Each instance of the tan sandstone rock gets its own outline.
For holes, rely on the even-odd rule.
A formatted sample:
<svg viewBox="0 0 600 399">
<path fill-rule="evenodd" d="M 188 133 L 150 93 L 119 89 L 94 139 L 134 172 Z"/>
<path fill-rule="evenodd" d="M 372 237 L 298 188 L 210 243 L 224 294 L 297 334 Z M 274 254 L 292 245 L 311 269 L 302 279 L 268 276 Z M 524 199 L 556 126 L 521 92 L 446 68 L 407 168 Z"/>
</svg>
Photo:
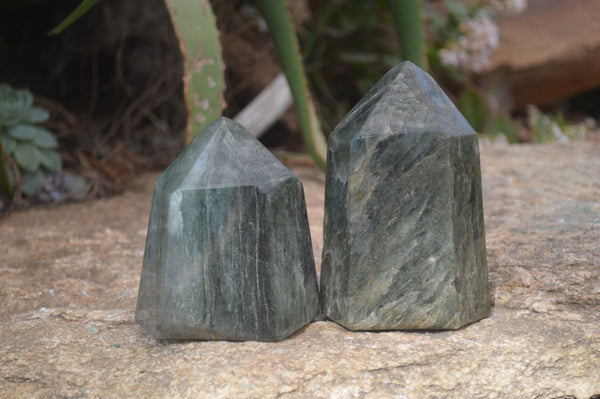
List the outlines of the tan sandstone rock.
<svg viewBox="0 0 600 399">
<path fill-rule="evenodd" d="M 600 87 L 600 0 L 528 0 L 528 7 L 524 13 L 514 16 L 500 18 L 501 41 L 487 69 L 490 71 L 500 67 L 507 67 L 511 81 L 514 104 L 519 109 L 528 104 L 546 105 L 595 88 Z"/>
<path fill-rule="evenodd" d="M 490 317 L 455 332 L 350 332 L 331 322 L 316 321 L 287 340 L 277 343 L 206 341 L 156 342 L 133 321 L 153 182 L 157 174 L 141 176 L 125 194 L 99 201 L 28 210 L 2 217 L 0 227 L 0 398 L 100 397 L 105 398 L 469 398 L 550 398 L 568 395 L 586 399 L 600 392 L 600 170 L 600 146 L 588 142 L 566 145 L 482 146 L 484 201 L 493 308 Z M 293 169 L 304 182 L 316 258 L 320 259 L 322 232 L 323 175 L 312 166 L 294 165 Z"/>
</svg>

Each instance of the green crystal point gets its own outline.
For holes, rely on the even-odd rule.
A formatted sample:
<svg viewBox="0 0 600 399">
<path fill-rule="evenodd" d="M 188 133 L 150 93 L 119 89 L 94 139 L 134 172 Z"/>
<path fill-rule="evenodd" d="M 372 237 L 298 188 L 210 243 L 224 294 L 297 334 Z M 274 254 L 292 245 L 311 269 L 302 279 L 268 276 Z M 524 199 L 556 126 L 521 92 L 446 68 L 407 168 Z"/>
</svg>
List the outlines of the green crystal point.
<svg viewBox="0 0 600 399">
<path fill-rule="evenodd" d="M 490 310 L 478 139 L 476 134 L 442 90 L 428 74 L 410 62 L 404 62 L 387 73 L 344 118 L 329 137 L 326 184 L 323 258 L 321 276 L 321 298 L 324 314 L 347 328 L 355 330 L 421 329 L 455 329 L 487 316 Z"/>
<path fill-rule="evenodd" d="M 215 339 L 275 341 L 285 338 L 311 321 L 319 312 L 317 282 L 302 183 L 241 125 L 221 117 L 204 129 L 163 173 L 155 183 L 135 320 L 156 339 Z"/>
</svg>

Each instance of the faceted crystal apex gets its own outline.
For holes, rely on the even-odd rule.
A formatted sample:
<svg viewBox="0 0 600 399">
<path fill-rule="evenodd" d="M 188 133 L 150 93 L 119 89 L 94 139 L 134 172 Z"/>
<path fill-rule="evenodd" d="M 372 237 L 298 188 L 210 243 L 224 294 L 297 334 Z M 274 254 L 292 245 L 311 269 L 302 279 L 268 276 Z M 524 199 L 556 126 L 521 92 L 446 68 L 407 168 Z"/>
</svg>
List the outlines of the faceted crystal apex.
<svg viewBox="0 0 600 399">
<path fill-rule="evenodd" d="M 387 72 L 338 125 L 332 134 L 334 140 L 354 137 L 377 136 L 388 136 L 396 134 L 408 134 L 433 133 L 449 136 L 453 136 L 475 134 L 474 130 L 444 92 L 430 75 L 409 61 L 405 61 Z"/>
<path fill-rule="evenodd" d="M 160 177 L 157 183 L 165 186 L 161 188 L 167 192 L 172 192 L 178 189 L 206 189 L 224 187 L 249 186 L 257 186 L 266 192 L 285 180 L 291 178 L 297 179 L 278 159 L 241 125 L 230 119 L 222 117 L 209 124 L 187 147 L 173 162 Z"/>
</svg>

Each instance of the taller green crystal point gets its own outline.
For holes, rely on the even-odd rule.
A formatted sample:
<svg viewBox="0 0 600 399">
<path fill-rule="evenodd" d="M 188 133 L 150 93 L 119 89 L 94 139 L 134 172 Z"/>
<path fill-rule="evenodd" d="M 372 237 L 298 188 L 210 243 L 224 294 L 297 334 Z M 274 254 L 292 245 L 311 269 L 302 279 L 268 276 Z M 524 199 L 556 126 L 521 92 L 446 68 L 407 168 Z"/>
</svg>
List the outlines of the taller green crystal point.
<svg viewBox="0 0 600 399">
<path fill-rule="evenodd" d="M 319 312 L 317 282 L 302 183 L 241 125 L 222 117 L 211 124 L 197 136 L 157 180 L 155 184 L 135 319 L 148 332 L 157 339 L 215 339 L 275 341 L 285 338 L 311 321 Z"/>
<path fill-rule="evenodd" d="M 487 316 L 490 308 L 484 227 L 479 150 L 477 135 L 442 90 L 428 74 L 410 62 L 404 62 L 387 73 L 365 96 L 339 124 L 329 138 L 326 183 L 323 260 L 321 274 L 321 296 L 324 314 L 347 328 L 355 330 L 423 329 L 456 329 Z"/>
</svg>

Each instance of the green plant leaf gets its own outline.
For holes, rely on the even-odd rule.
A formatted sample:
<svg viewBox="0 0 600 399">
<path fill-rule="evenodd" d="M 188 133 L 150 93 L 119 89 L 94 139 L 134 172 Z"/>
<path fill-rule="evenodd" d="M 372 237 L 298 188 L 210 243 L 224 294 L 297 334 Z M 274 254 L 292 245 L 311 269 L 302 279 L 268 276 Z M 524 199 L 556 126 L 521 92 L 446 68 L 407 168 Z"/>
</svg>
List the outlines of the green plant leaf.
<svg viewBox="0 0 600 399">
<path fill-rule="evenodd" d="M 0 190 L 12 197 L 13 193 L 14 181 L 11 180 L 10 172 L 5 159 L 4 152 L 3 143 L 0 139 Z"/>
<path fill-rule="evenodd" d="M 465 118 L 477 132 L 481 133 L 484 131 L 486 122 L 490 113 L 486 102 L 482 95 L 472 86 L 468 86 L 460 93 L 457 106 Z"/>
<path fill-rule="evenodd" d="M 35 134 L 33 138 L 33 141 L 38 148 L 47 149 L 54 149 L 58 147 L 58 142 L 55 136 L 49 131 L 43 128 L 39 127 L 34 127 L 35 131 Z"/>
<path fill-rule="evenodd" d="M 9 154 L 12 154 L 17 145 L 16 141 L 7 135 L 6 133 L 2 132 L 1 134 L 0 132 L 0 137 L 1 143 L 4 148 L 4 151 Z"/>
<path fill-rule="evenodd" d="M 502 134 L 506 137 L 509 143 L 516 143 L 518 140 L 518 128 L 514 122 L 507 115 L 501 114 L 492 116 L 488 122 L 485 131 L 493 135 Z"/>
<path fill-rule="evenodd" d="M 468 10 L 460 1 L 456 0 L 444 0 L 444 4 L 446 9 L 451 16 L 457 21 L 464 21 L 468 16 Z"/>
<path fill-rule="evenodd" d="M 420 0 L 389 0 L 389 4 L 396 29 L 403 59 L 410 61 L 421 68 L 426 68 L 425 61 L 426 48 L 424 28 L 421 12 L 421 4 Z"/>
<path fill-rule="evenodd" d="M 23 194 L 29 196 L 33 195 L 39 192 L 43 188 L 45 179 L 45 174 L 39 169 L 34 172 L 28 172 L 21 174 L 21 182 L 22 184 L 21 189 Z"/>
<path fill-rule="evenodd" d="M 85 14 L 96 4 L 98 0 L 82 0 L 80 4 L 62 21 L 50 31 L 49 31 L 47 35 L 56 35 L 60 33 L 79 19 Z"/>
<path fill-rule="evenodd" d="M 31 125 L 18 125 L 7 129 L 7 134 L 14 139 L 18 141 L 33 141 L 36 134 L 36 128 Z"/>
<path fill-rule="evenodd" d="M 543 143 L 549 140 L 550 131 L 548 122 L 544 115 L 541 112 L 537 117 L 535 123 L 535 127 L 536 137 L 537 141 Z"/>
<path fill-rule="evenodd" d="M 311 99 L 297 39 L 291 18 L 285 4 L 284 0 L 257 0 L 271 33 L 282 69 L 288 81 L 298 116 L 304 142 L 316 163 L 321 169 L 325 170 L 327 147 L 327 143 L 321 129 L 314 104 Z"/>
<path fill-rule="evenodd" d="M 185 142 L 189 143 L 207 125 L 220 116 L 225 103 L 223 96 L 224 89 L 223 64 L 219 39 L 219 33 L 209 0 L 164 0 L 169 11 L 175 32 L 178 38 L 184 61 L 184 92 L 188 113 Z"/>
<path fill-rule="evenodd" d="M 36 147 L 29 143 L 25 142 L 18 144 L 14 152 L 14 157 L 16 162 L 19 167 L 25 171 L 30 172 L 36 171 L 39 167 L 41 159 L 40 152 Z"/>
<path fill-rule="evenodd" d="M 44 151 L 39 151 L 40 159 L 40 164 L 45 168 L 51 171 L 56 172 L 60 172 L 62 168 L 62 160 L 59 154 L 55 151 L 49 150 Z"/>
<path fill-rule="evenodd" d="M 17 125 L 7 130 L 7 135 L 18 141 L 25 141 L 33 143 L 36 147 L 47 149 L 53 149 L 58 147 L 58 142 L 53 134 L 44 128 L 31 125 Z"/>
<path fill-rule="evenodd" d="M 13 172 L 11 168 L 7 168 L 7 170 L 8 180 L 12 190 L 14 190 L 15 182 L 15 178 L 13 174 Z M 10 195 L 12 195 L 12 191 L 11 191 Z"/>
<path fill-rule="evenodd" d="M 33 102 L 33 96 L 31 92 L 27 90 L 14 90 L 9 85 L 3 84 L 0 87 L 0 125 L 4 126 L 5 128 L 17 125 L 17 124 L 27 122 L 30 116 Z"/>
<path fill-rule="evenodd" d="M 29 120 L 28 122 L 32 124 L 44 123 L 45 122 L 49 119 L 50 115 L 49 111 L 41 107 L 34 106 L 31 110 L 31 114 L 29 116 Z"/>
</svg>

